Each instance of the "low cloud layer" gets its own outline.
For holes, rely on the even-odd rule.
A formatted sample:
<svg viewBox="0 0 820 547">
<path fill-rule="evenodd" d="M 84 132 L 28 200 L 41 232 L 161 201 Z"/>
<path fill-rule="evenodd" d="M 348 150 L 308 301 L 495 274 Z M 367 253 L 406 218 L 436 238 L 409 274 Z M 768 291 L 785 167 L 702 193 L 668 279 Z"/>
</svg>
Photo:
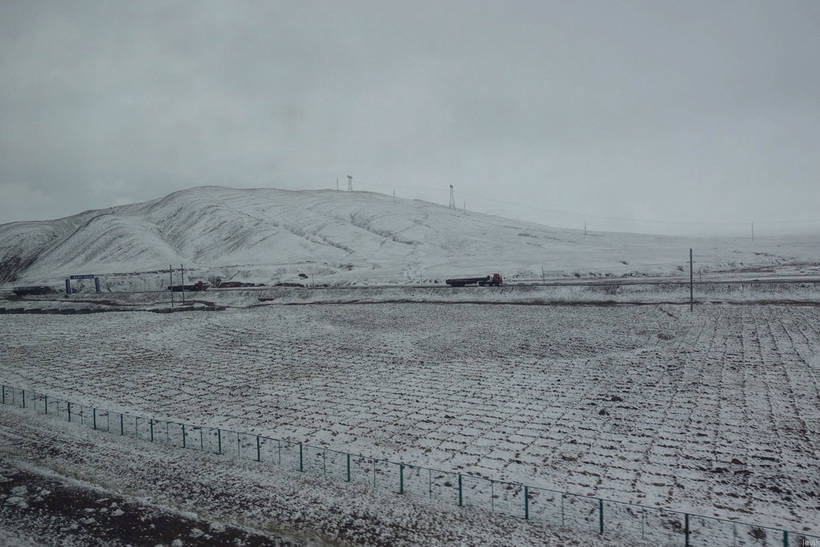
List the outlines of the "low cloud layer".
<svg viewBox="0 0 820 547">
<path fill-rule="evenodd" d="M 177 189 L 208 183 L 240 187 L 331 188 L 351 172 L 355 188 L 447 203 L 449 183 L 455 185 L 457 205 L 552 224 L 646 231 L 743 230 L 753 220 L 760 226 L 820 229 L 820 154 L 820 77 L 815 56 L 820 49 L 820 4 L 813 2 L 469 2 L 438 3 L 328 2 L 4 2 L 0 7 L 0 204 L 0 222 L 65 216 L 86 209 L 155 198 Z"/>
</svg>

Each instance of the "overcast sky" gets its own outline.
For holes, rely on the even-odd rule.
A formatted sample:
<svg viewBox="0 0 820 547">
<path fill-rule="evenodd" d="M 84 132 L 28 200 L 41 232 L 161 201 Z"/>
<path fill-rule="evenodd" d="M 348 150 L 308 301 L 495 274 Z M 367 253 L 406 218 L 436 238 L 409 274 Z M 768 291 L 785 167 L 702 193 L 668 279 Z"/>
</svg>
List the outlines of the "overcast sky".
<svg viewBox="0 0 820 547">
<path fill-rule="evenodd" d="M 156 198 L 178 189 L 207 184 L 241 187 L 334 188 L 352 173 L 355 188 L 447 204 L 452 183 L 458 206 L 556 225 L 663 232 L 742 229 L 747 225 L 820 229 L 820 3 L 816 1 L 531 1 L 278 2 L 24 1 L 0 1 L 0 222 L 55 218 L 89 209 Z"/>
</svg>

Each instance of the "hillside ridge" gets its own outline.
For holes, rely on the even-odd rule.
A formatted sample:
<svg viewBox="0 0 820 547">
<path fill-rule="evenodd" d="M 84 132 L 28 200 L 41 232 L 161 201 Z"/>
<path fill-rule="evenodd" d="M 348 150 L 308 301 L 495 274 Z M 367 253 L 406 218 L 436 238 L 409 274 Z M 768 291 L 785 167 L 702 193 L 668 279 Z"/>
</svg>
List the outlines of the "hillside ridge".
<svg viewBox="0 0 820 547">
<path fill-rule="evenodd" d="M 778 267 L 800 263 L 813 264 L 819 253 L 817 238 L 760 240 L 685 238 L 665 236 L 581 232 L 457 209 L 419 200 L 402 199 L 371 192 L 341 192 L 333 190 L 285 190 L 269 188 L 234 189 L 211 185 L 176 191 L 154 200 L 87 211 L 51 221 L 24 221 L 0 225 L 0 283 L 54 282 L 72 273 L 142 272 L 182 264 L 201 277 L 213 275 L 264 282 L 284 282 L 306 276 L 329 284 L 407 282 L 462 274 L 483 275 L 498 271 L 509 277 L 584 275 L 663 275 L 680 273 L 687 262 L 689 246 L 698 247 L 699 271 L 738 267 Z"/>
</svg>

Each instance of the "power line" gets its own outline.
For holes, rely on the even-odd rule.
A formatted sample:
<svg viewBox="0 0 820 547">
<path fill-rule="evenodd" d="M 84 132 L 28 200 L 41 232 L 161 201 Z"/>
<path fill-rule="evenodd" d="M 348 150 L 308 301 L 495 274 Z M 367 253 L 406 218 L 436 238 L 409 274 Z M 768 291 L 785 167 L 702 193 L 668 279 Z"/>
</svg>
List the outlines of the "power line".
<svg viewBox="0 0 820 547">
<path fill-rule="evenodd" d="M 529 204 L 506 201 L 482 196 L 482 200 L 501 205 L 524 208 L 543 213 L 557 213 L 576 216 L 596 220 L 601 220 L 625 222 L 635 222 L 661 224 L 698 225 L 710 224 L 721 225 L 749 225 L 749 220 L 695 220 L 689 221 L 634 218 L 613 216 L 596 215 L 570 210 L 563 209 L 543 208 Z M 820 218 L 813 219 L 784 219 L 763 221 L 755 220 L 754 223 L 759 225 L 766 224 L 820 224 Z"/>
<path fill-rule="evenodd" d="M 749 233 L 750 220 L 684 220 L 629 217 L 591 214 L 575 210 L 541 207 L 528 203 L 501 200 L 483 195 L 479 197 L 480 202 L 518 208 L 544 214 L 557 214 L 577 217 L 582 226 L 584 221 L 603 221 L 627 223 L 674 226 L 723 226 L 746 227 L 746 233 Z M 790 219 L 754 220 L 755 227 L 770 225 L 820 225 L 820 218 L 804 219 Z M 448 208 L 455 208 L 454 185 L 449 185 L 451 192 Z M 413 184 L 414 188 L 419 189 L 434 190 L 434 186 L 422 184 Z M 486 207 L 476 206 L 474 202 L 473 211 L 485 210 L 490 214 L 505 214 L 488 211 Z M 348 191 L 352 191 L 352 176 L 348 174 Z"/>
</svg>

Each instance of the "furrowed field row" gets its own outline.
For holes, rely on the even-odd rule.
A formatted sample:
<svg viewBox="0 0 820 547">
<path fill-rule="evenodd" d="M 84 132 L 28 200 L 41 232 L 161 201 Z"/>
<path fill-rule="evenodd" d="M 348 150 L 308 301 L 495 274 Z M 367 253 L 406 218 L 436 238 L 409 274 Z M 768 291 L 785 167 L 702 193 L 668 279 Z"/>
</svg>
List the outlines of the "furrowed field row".
<svg viewBox="0 0 820 547">
<path fill-rule="evenodd" d="M 820 401 L 817 379 L 820 313 L 813 307 L 759 306 L 703 306 L 692 315 L 684 307 L 542 307 L 402 304 L 377 306 L 277 307 L 208 314 L 105 314 L 80 318 L 15 316 L 3 318 L 0 376 L 7 382 L 129 410 L 277 436 L 392 459 L 636 502 L 697 508 L 723 517 L 759 515 L 773 522 L 818 528 L 820 470 L 817 466 Z"/>
</svg>

